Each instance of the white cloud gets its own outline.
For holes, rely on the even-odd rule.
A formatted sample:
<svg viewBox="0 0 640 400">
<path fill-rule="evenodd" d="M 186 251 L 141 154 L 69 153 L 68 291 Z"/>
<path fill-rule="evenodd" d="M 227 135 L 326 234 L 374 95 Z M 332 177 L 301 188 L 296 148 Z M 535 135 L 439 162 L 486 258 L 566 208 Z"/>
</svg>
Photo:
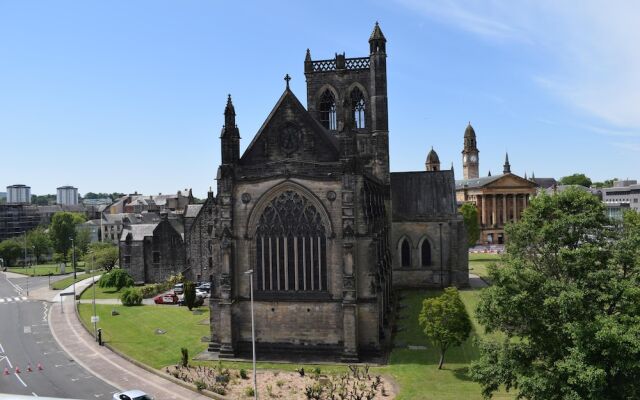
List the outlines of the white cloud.
<svg viewBox="0 0 640 400">
<path fill-rule="evenodd" d="M 502 43 L 506 42 L 523 43 L 549 59 L 548 65 L 552 72 L 542 71 L 534 79 L 544 88 L 573 107 L 599 119 L 613 129 L 632 130 L 640 127 L 640 53 L 638 49 L 640 38 L 640 2 L 633 0 L 609 2 L 593 0 L 572 1 L 540 0 L 507 1 L 449 0 L 397 0 L 398 2 L 431 18 L 479 36 L 485 40 Z"/>
</svg>

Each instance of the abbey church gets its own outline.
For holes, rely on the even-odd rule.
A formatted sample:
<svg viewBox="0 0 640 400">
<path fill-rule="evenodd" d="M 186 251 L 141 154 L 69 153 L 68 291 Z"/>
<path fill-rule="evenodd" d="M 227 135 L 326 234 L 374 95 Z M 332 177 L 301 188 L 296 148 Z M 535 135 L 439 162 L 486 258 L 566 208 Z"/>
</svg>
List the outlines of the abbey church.
<svg viewBox="0 0 640 400">
<path fill-rule="evenodd" d="M 468 259 L 466 233 L 462 219 L 457 210 L 453 169 L 441 170 L 435 151 L 424 170 L 412 172 L 389 172 L 389 125 L 387 105 L 386 39 L 377 23 L 369 38 L 369 56 L 352 58 L 337 53 L 333 59 L 314 60 L 308 49 L 303 67 L 307 85 L 306 108 L 289 87 L 289 75 L 285 76 L 284 91 L 244 152 L 240 153 L 240 130 L 231 96 L 227 100 L 221 137 L 221 163 L 216 174 L 217 188 L 202 205 L 189 205 L 183 215 L 186 275 L 212 281 L 210 351 L 225 359 L 251 353 L 250 281 L 254 289 L 257 354 L 292 352 L 332 355 L 351 362 L 369 354 L 381 354 L 390 339 L 394 306 L 392 290 L 401 287 L 433 288 L 468 285 Z"/>
</svg>

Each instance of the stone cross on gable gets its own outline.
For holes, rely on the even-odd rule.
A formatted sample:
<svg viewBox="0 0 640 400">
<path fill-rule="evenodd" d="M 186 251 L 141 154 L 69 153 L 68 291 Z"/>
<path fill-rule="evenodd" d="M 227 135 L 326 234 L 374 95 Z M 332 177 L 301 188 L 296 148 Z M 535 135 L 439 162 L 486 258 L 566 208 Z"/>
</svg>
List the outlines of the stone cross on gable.
<svg viewBox="0 0 640 400">
<path fill-rule="evenodd" d="M 287 73 L 284 78 L 284 79 L 286 82 L 286 88 L 289 89 L 289 82 L 292 78 L 290 77 L 288 73 Z"/>
</svg>

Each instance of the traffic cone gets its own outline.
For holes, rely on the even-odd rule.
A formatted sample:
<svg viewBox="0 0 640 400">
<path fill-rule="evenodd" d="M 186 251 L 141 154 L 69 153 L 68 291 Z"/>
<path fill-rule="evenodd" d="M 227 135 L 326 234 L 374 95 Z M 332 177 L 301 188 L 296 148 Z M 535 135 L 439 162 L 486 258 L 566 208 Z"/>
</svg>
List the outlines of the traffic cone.
<svg viewBox="0 0 640 400">
<path fill-rule="evenodd" d="M 40 363 L 37 364 L 37 368 L 39 371 L 43 370 L 42 364 Z"/>
<path fill-rule="evenodd" d="M 21 373 L 20 368 L 16 366 L 15 371 L 16 374 L 20 374 Z"/>
<path fill-rule="evenodd" d="M 3 374 L 6 375 L 10 375 L 10 373 L 7 367 L 5 367 L 4 370 Z"/>
<path fill-rule="evenodd" d="M 32 372 L 31 364 L 29 362 L 28 364 L 27 371 L 30 372 Z"/>
</svg>

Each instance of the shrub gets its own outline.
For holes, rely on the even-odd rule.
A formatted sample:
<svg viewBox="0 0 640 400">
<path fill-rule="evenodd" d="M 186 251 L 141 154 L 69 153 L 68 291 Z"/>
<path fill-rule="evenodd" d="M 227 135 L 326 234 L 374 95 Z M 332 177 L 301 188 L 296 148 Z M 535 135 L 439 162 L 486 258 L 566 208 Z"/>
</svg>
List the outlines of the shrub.
<svg viewBox="0 0 640 400">
<path fill-rule="evenodd" d="M 195 386 L 198 391 L 201 391 L 207 388 L 207 385 L 201 380 L 198 380 L 194 381 Z"/>
<path fill-rule="evenodd" d="M 196 300 L 195 287 L 194 283 L 190 281 L 186 281 L 184 284 L 184 302 L 190 311 L 193 307 L 194 308 Z"/>
<path fill-rule="evenodd" d="M 115 269 L 111 271 L 102 275 L 97 285 L 102 288 L 109 287 L 115 287 L 118 291 L 126 287 L 130 287 L 134 285 L 133 278 L 129 275 L 127 271 L 120 269 Z"/>
<path fill-rule="evenodd" d="M 181 364 L 183 367 L 187 367 L 189 362 L 188 348 L 181 348 Z"/>
<path fill-rule="evenodd" d="M 221 395 L 226 395 L 226 389 L 223 387 L 216 385 L 212 387 L 211 386 L 210 390 L 215 393 Z"/>
<path fill-rule="evenodd" d="M 121 302 L 125 306 L 137 306 L 141 304 L 143 298 L 141 293 L 139 289 L 133 288 L 126 288 L 122 293 L 120 297 Z"/>
<path fill-rule="evenodd" d="M 255 392 L 253 387 L 247 387 L 245 390 L 245 395 L 248 397 L 253 397 L 255 396 Z"/>
<path fill-rule="evenodd" d="M 248 377 L 247 373 L 245 369 L 240 369 L 239 374 L 240 372 L 240 377 L 243 379 L 248 379 Z"/>
</svg>

